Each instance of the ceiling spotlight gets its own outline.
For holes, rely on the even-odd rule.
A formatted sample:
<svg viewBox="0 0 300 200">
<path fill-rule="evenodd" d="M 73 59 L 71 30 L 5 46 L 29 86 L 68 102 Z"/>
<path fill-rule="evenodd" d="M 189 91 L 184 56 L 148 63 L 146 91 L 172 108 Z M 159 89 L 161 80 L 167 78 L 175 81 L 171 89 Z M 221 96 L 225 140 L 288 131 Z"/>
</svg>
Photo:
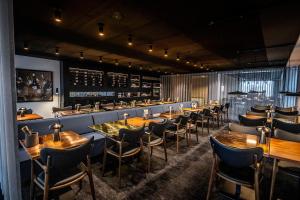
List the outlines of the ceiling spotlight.
<svg viewBox="0 0 300 200">
<path fill-rule="evenodd" d="M 56 47 L 55 50 L 55 55 L 59 55 L 59 47 Z"/>
<path fill-rule="evenodd" d="M 165 49 L 164 56 L 164 57 L 168 57 L 168 49 Z"/>
<path fill-rule="evenodd" d="M 160 70 L 158 70 L 158 73 L 160 73 Z"/>
<path fill-rule="evenodd" d="M 151 43 L 149 46 L 148 52 L 149 50 L 150 54 L 153 50 L 153 47 Z"/>
<path fill-rule="evenodd" d="M 144 68 L 141 66 L 138 68 L 141 70 Z"/>
<path fill-rule="evenodd" d="M 131 68 L 132 67 L 132 63 L 130 62 L 128 62 L 128 67 Z"/>
<path fill-rule="evenodd" d="M 167 72 L 164 73 L 167 74 Z"/>
<path fill-rule="evenodd" d="M 187 59 L 186 64 L 190 64 L 190 60 L 189 62 Z"/>
<path fill-rule="evenodd" d="M 203 65 L 201 63 L 200 69 L 203 69 Z"/>
<path fill-rule="evenodd" d="M 132 35 L 130 33 L 128 36 L 128 45 L 131 46 L 133 45 L 132 39 Z"/>
<path fill-rule="evenodd" d="M 196 67 L 199 65 L 195 64 L 192 66 Z"/>
<path fill-rule="evenodd" d="M 180 61 L 180 57 L 179 54 L 177 54 L 176 61 Z"/>
<path fill-rule="evenodd" d="M 104 36 L 104 24 L 100 22 L 98 24 L 98 35 L 102 37 Z"/>
<path fill-rule="evenodd" d="M 80 59 L 83 60 L 84 58 L 82 50 L 80 53 Z"/>
<path fill-rule="evenodd" d="M 118 59 L 115 59 L 115 65 L 118 66 L 119 64 Z"/>
<path fill-rule="evenodd" d="M 207 71 L 209 71 L 209 68 L 206 68 Z"/>
<path fill-rule="evenodd" d="M 28 49 L 29 51 L 29 46 L 27 42 L 24 42 L 23 47 L 23 49 L 27 51 Z"/>
<path fill-rule="evenodd" d="M 61 23 L 62 21 L 62 14 L 61 9 L 56 8 L 54 11 L 54 21 L 58 23 Z"/>
<path fill-rule="evenodd" d="M 102 63 L 103 61 L 103 56 L 99 56 L 99 63 Z"/>
</svg>

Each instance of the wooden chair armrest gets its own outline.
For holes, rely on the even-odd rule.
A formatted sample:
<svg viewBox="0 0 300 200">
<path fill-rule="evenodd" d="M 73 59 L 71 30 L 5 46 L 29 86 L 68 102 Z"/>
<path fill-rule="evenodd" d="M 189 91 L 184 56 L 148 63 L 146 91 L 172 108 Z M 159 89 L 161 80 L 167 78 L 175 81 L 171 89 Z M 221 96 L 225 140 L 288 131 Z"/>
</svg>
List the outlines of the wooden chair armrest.
<svg viewBox="0 0 300 200">
<path fill-rule="evenodd" d="M 36 159 L 36 160 L 33 161 L 44 171 L 46 170 L 46 165 L 43 165 L 40 161 Z"/>
</svg>

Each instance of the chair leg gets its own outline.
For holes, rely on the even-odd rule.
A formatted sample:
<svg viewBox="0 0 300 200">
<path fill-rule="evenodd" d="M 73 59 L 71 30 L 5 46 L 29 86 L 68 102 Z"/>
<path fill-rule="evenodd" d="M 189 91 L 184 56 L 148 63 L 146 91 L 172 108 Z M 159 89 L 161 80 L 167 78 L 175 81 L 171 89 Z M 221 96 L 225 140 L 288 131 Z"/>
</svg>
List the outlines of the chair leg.
<svg viewBox="0 0 300 200">
<path fill-rule="evenodd" d="M 150 154 L 151 150 L 151 148 L 148 144 L 147 148 L 148 147 L 147 155 L 148 159 L 148 164 L 147 171 L 150 172 L 151 164 L 151 152 Z"/>
<path fill-rule="evenodd" d="M 196 138 L 198 144 L 199 142 L 199 135 L 197 130 L 196 132 Z M 197 126 L 196 125 L 196 127 L 197 127 Z"/>
<path fill-rule="evenodd" d="M 122 162 L 121 157 L 119 157 L 119 162 L 118 171 L 118 175 L 119 189 L 121 186 L 121 160 Z"/>
<path fill-rule="evenodd" d="M 153 151 L 153 147 L 151 145 L 151 151 L 149 152 L 151 152 L 150 156 L 152 157 Z"/>
<path fill-rule="evenodd" d="M 254 182 L 255 186 L 254 184 L 255 195 L 255 199 L 258 200 L 260 199 L 259 190 L 259 174 L 256 170 L 255 175 L 255 184 Z"/>
<path fill-rule="evenodd" d="M 48 178 L 45 178 L 45 185 L 43 193 L 43 200 L 48 200 L 49 190 Z M 48 176 L 47 174 L 46 176 Z"/>
<path fill-rule="evenodd" d="M 206 198 L 206 200 L 209 200 L 210 198 L 211 192 L 213 187 L 215 175 L 216 175 L 216 170 L 215 172 L 216 168 L 216 163 L 215 159 L 213 159 L 213 163 L 211 172 L 210 177 L 209 183 L 208 190 Z"/>
<path fill-rule="evenodd" d="M 204 121 L 202 119 L 202 136 L 204 136 Z"/>
<path fill-rule="evenodd" d="M 187 130 L 186 135 L 186 139 L 187 145 L 189 148 L 189 134 Z"/>
<path fill-rule="evenodd" d="M 34 186 L 35 188 L 34 183 L 34 162 L 35 161 L 31 160 L 31 176 L 30 191 L 30 199 L 33 200 L 34 198 L 34 193 L 33 195 L 34 190 Z"/>
<path fill-rule="evenodd" d="M 107 154 L 106 149 L 104 150 L 103 161 L 102 174 L 103 177 L 105 173 L 106 162 L 107 156 Z"/>
<path fill-rule="evenodd" d="M 163 142 L 164 147 L 165 159 L 166 163 L 168 161 L 167 158 L 167 153 L 166 144 L 166 140 L 164 138 L 164 144 Z"/>
<path fill-rule="evenodd" d="M 180 135 L 176 134 L 176 152 L 179 153 L 179 136 Z"/>
<path fill-rule="evenodd" d="M 88 172 L 88 175 L 90 186 L 92 197 L 93 200 L 96 200 L 95 192 L 93 179 L 92 174 L 91 172 Z"/>
</svg>

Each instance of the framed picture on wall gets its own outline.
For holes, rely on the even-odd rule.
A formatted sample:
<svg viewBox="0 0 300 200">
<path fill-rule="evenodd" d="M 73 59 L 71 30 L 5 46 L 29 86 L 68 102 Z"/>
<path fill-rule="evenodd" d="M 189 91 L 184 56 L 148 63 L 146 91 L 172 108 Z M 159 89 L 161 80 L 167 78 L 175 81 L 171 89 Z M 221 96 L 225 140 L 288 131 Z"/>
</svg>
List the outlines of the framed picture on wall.
<svg viewBox="0 0 300 200">
<path fill-rule="evenodd" d="M 16 76 L 17 98 L 17 102 L 34 102 L 53 101 L 53 72 L 49 71 L 32 70 L 28 69 L 16 69 Z"/>
</svg>

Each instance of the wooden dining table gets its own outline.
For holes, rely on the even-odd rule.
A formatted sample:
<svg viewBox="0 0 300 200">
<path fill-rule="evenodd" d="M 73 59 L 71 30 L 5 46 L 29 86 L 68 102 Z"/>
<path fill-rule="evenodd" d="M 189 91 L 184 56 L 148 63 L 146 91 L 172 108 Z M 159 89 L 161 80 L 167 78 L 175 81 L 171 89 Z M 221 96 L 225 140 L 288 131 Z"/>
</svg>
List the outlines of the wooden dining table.
<svg viewBox="0 0 300 200">
<path fill-rule="evenodd" d="M 162 118 L 166 119 L 170 119 L 170 120 L 178 118 L 180 115 L 184 115 L 184 113 L 182 112 L 176 112 L 174 113 L 173 111 L 170 115 L 170 112 L 164 112 L 166 113 L 161 113 L 159 117 Z"/>
<path fill-rule="evenodd" d="M 106 136 L 114 138 L 115 137 L 119 135 L 119 130 L 123 128 L 126 129 L 135 129 L 141 127 L 145 124 L 145 126 L 149 126 L 149 123 L 152 122 L 157 123 L 161 121 L 160 119 L 145 119 L 141 117 L 135 117 L 131 118 L 128 118 L 127 120 L 127 124 L 125 124 L 125 120 L 121 120 L 113 122 L 109 122 L 101 124 L 98 124 L 90 126 L 88 127 L 96 131 L 100 131 L 106 135 Z"/>
<path fill-rule="evenodd" d="M 272 123 L 272 118 L 268 118 L 263 116 L 248 114 L 246 114 L 241 116 L 251 119 L 258 119 L 267 118 L 267 123 L 271 123 L 270 124 Z"/>
<path fill-rule="evenodd" d="M 32 147 L 27 147 L 25 146 L 25 142 L 26 141 L 22 140 L 19 141 L 21 145 L 32 160 L 38 159 L 40 157 L 40 153 L 41 149 L 45 148 L 66 149 L 75 147 L 80 145 L 86 142 L 87 138 L 84 137 L 77 133 L 73 131 L 63 131 L 65 132 L 60 132 L 60 141 L 53 141 L 53 134 L 48 134 L 40 136 L 39 137 L 39 144 Z"/>
<path fill-rule="evenodd" d="M 282 160 L 284 161 L 291 162 L 295 163 L 300 166 L 300 143 L 291 141 L 284 140 L 273 138 L 267 138 L 266 144 L 259 144 L 258 140 L 259 140 L 258 136 L 254 135 L 247 134 L 239 132 L 223 131 L 213 136 L 220 142 L 225 145 L 230 147 L 237 148 L 246 148 L 261 147 L 264 151 L 264 157 L 273 158 L 273 163 L 271 183 L 270 196 L 270 200 L 272 200 L 274 191 L 274 187 L 277 173 L 278 169 L 278 161 Z"/>
<path fill-rule="evenodd" d="M 202 112 L 204 108 L 202 107 L 197 107 L 195 108 L 183 108 L 183 111 L 186 112 Z"/>
<path fill-rule="evenodd" d="M 17 115 L 17 121 L 23 121 L 30 120 L 43 119 L 43 117 L 37 114 L 24 114 L 24 115 L 25 116 Z"/>
</svg>

